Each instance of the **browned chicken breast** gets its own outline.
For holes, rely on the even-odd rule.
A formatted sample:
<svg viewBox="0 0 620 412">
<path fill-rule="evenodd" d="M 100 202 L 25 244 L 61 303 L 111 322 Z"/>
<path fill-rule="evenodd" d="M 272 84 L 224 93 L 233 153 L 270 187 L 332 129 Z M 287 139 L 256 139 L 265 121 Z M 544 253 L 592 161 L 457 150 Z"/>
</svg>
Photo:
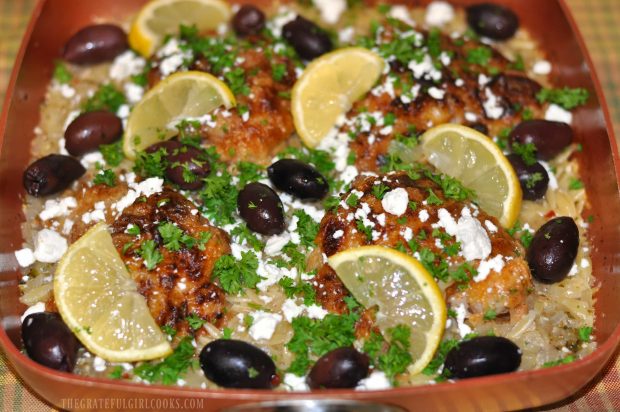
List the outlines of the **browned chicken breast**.
<svg viewBox="0 0 620 412">
<path fill-rule="evenodd" d="M 168 325 L 182 334 L 192 332 L 186 317 L 196 316 L 204 321 L 219 324 L 223 320 L 225 299 L 224 291 L 210 281 L 214 265 L 219 257 L 230 252 L 229 239 L 227 234 L 221 230 L 210 225 L 208 221 L 195 211 L 194 204 L 175 191 L 164 189 L 162 192 L 138 199 L 124 210 L 111 226 L 113 241 L 122 258 L 136 282 L 140 293 L 145 296 L 151 313 L 159 325 Z"/>
<path fill-rule="evenodd" d="M 353 109 L 346 116 L 348 120 L 340 130 L 354 136 L 349 146 L 355 154 L 356 164 L 359 170 L 376 171 L 385 163 L 385 155 L 392 140 L 412 137 L 435 125 L 452 122 L 467 125 L 492 136 L 497 136 L 506 128 L 518 123 L 525 115 L 542 119 L 545 107 L 537 101 L 536 95 L 542 87 L 522 72 L 515 70 L 515 65 L 493 49 L 472 41 L 456 39 L 434 32 L 432 35 L 436 50 L 440 51 L 432 61 L 409 55 L 401 56 L 408 64 L 394 56 L 388 59 L 392 70 L 379 80 L 379 85 L 354 105 Z M 404 36 L 402 31 L 395 35 L 394 26 L 386 25 L 378 45 L 391 41 L 394 36 Z M 422 33 L 419 44 L 428 43 L 429 33 Z"/>
<path fill-rule="evenodd" d="M 328 212 L 323 218 L 316 241 L 319 251 L 329 256 L 347 249 L 364 245 L 381 245 L 398 249 L 413 255 L 424 264 L 434 276 L 445 284 L 451 284 L 446 291 L 448 301 L 454 306 L 465 304 L 471 314 L 470 321 L 480 320 L 484 312 L 491 309 L 497 313 L 518 316 L 526 309 L 525 301 L 532 284 L 522 245 L 501 228 L 496 219 L 481 211 L 476 205 L 453 194 L 447 196 L 442 190 L 440 177 L 427 171 L 424 176 L 412 178 L 405 171 L 380 176 L 372 175 L 360 176 L 352 184 L 351 190 L 341 196 L 341 201 L 336 210 Z M 346 311 L 344 299 L 348 292 L 331 267 L 326 263 L 318 270 L 315 287 L 318 299 L 326 309 L 337 312 Z"/>
<path fill-rule="evenodd" d="M 210 62 L 208 56 L 201 55 L 195 56 L 189 69 L 208 72 L 223 79 L 231 88 L 237 101 L 236 109 L 217 111 L 211 121 L 204 124 L 199 133 L 208 144 L 214 146 L 223 160 L 234 162 L 245 160 L 261 164 L 268 164 L 277 152 L 283 148 L 285 143 L 294 131 L 292 116 L 290 112 L 290 92 L 296 79 L 295 66 L 290 58 L 275 52 L 271 40 L 260 36 L 254 36 L 245 42 L 227 46 L 229 55 L 234 57 L 234 64 L 223 68 Z M 156 58 L 153 62 L 153 68 L 149 76 L 151 86 L 159 82 L 161 75 L 159 66 L 161 58 Z"/>
</svg>

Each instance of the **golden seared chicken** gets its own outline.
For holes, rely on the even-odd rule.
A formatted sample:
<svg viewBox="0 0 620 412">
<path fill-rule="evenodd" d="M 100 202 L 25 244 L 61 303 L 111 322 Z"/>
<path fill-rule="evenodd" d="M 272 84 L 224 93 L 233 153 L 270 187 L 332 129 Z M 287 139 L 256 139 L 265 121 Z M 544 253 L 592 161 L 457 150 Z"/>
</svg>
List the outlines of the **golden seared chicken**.
<svg viewBox="0 0 620 412">
<path fill-rule="evenodd" d="M 356 166 L 361 170 L 375 171 L 384 164 L 390 142 L 396 137 L 403 138 L 411 137 L 433 126 L 445 123 L 457 123 L 467 125 L 492 136 L 499 135 L 504 128 L 510 128 L 520 121 L 524 115 L 543 118 L 544 108 L 535 97 L 542 87 L 522 72 L 514 69 L 515 65 L 491 47 L 471 40 L 453 39 L 436 31 L 426 33 L 413 31 L 402 23 L 400 29 L 387 24 L 378 37 L 376 46 L 389 63 L 390 71 L 382 76 L 377 86 L 361 100 L 355 103 L 341 129 L 354 137 L 349 146 L 356 155 Z"/>
<path fill-rule="evenodd" d="M 518 317 L 526 310 L 525 301 L 532 285 L 531 276 L 526 262 L 522 245 L 501 228 L 496 219 L 486 214 L 471 202 L 465 199 L 466 194 L 455 181 L 423 170 L 414 180 L 405 171 L 379 176 L 373 175 L 359 176 L 352 184 L 351 190 L 341 196 L 341 201 L 336 210 L 329 211 L 322 219 L 316 241 L 319 251 L 329 256 L 347 249 L 364 245 L 381 245 L 398 249 L 414 256 L 439 280 L 446 285 L 447 300 L 453 307 L 464 305 L 469 312 L 470 322 L 480 321 L 485 310 L 494 310 L 498 315 L 507 314 Z M 327 310 L 342 312 L 347 310 L 343 298 L 349 294 L 329 264 L 324 264 L 317 273 L 315 288 L 318 299 Z M 445 194 L 443 188 L 451 188 Z"/>
<path fill-rule="evenodd" d="M 220 256 L 230 253 L 229 236 L 221 230 L 210 225 L 208 221 L 199 214 L 192 203 L 179 193 L 168 189 L 158 193 L 139 198 L 131 205 L 125 208 L 111 226 L 114 244 L 137 284 L 138 290 L 146 299 L 151 313 L 159 325 L 172 327 L 182 334 L 191 332 L 187 318 L 195 317 L 217 325 L 223 320 L 225 300 L 224 292 L 211 281 L 211 274 L 216 261 Z"/>
<path fill-rule="evenodd" d="M 245 41 L 226 43 L 213 37 L 209 40 L 215 45 L 221 44 L 222 48 L 213 47 L 217 52 L 212 50 L 194 54 L 189 69 L 207 72 L 219 77 L 229 85 L 237 101 L 237 107 L 228 111 L 216 111 L 212 119 L 203 124 L 199 134 L 209 145 L 213 145 L 223 160 L 236 162 L 244 160 L 267 165 L 282 147 L 294 131 L 292 116 L 290 112 L 290 92 L 296 79 L 295 66 L 290 58 L 280 54 L 270 39 L 259 36 L 253 36 Z M 162 57 L 157 57 L 149 77 L 151 86 L 158 82 L 161 76 Z M 222 53 L 221 57 L 208 53 Z"/>
</svg>

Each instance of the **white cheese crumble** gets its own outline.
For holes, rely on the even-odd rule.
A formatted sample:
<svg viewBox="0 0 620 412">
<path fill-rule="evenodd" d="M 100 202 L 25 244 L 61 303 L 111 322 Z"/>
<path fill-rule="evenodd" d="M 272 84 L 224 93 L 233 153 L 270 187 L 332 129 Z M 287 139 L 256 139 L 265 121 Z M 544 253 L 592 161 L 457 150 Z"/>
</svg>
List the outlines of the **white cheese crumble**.
<svg viewBox="0 0 620 412">
<path fill-rule="evenodd" d="M 425 21 L 428 26 L 442 26 L 447 23 L 453 20 L 455 15 L 454 9 L 448 2 L 442 1 L 432 1 L 427 7 L 425 17 Z"/>
<path fill-rule="evenodd" d="M 294 11 L 285 6 L 281 6 L 278 10 L 277 14 L 274 18 L 267 22 L 267 28 L 271 31 L 273 35 L 277 38 L 281 37 L 282 33 L 282 29 L 284 25 L 295 19 L 297 15 Z"/>
<path fill-rule="evenodd" d="M 21 322 L 23 323 L 26 317 L 32 314 L 36 313 L 45 312 L 45 303 L 43 302 L 39 302 L 27 308 L 21 317 Z"/>
<path fill-rule="evenodd" d="M 36 260 L 33 252 L 30 248 L 24 248 L 14 252 L 16 258 L 19 265 L 19 266 L 23 267 L 27 267 L 33 264 Z"/>
<path fill-rule="evenodd" d="M 557 179 L 551 168 L 551 167 L 547 162 L 540 160 L 539 159 L 540 164 L 544 167 L 547 172 L 549 178 L 548 187 L 551 189 L 556 189 L 559 187 Z"/>
<path fill-rule="evenodd" d="M 446 92 L 446 91 L 433 86 L 428 89 L 428 94 L 432 97 L 437 100 L 441 100 L 443 99 Z"/>
<path fill-rule="evenodd" d="M 294 374 L 290 373 L 286 373 L 284 376 L 283 385 L 285 385 L 289 390 L 294 391 L 309 391 L 310 389 L 306 382 L 305 376 L 299 377 Z"/>
<path fill-rule="evenodd" d="M 341 237 L 344 235 L 344 231 L 339 229 L 340 230 L 336 230 L 332 235 L 332 238 L 335 239 L 343 238 Z"/>
<path fill-rule="evenodd" d="M 545 113 L 545 120 L 563 122 L 571 125 L 573 116 L 572 113 L 555 104 L 550 104 Z"/>
<path fill-rule="evenodd" d="M 429 212 L 425 209 L 423 209 L 419 211 L 418 215 L 419 221 L 423 223 L 426 222 L 429 218 L 430 217 Z"/>
<path fill-rule="evenodd" d="M 93 360 L 93 369 L 98 372 L 102 372 L 105 371 L 106 367 L 106 361 L 98 356 L 94 356 L 96 357 Z"/>
<path fill-rule="evenodd" d="M 485 220 L 484 224 L 488 231 L 492 233 L 496 233 L 498 230 L 497 226 L 492 222 L 489 220 Z"/>
<path fill-rule="evenodd" d="M 112 205 L 112 208 L 117 210 L 118 213 L 122 213 L 124 209 L 134 203 L 140 196 L 144 196 L 148 197 L 154 194 L 162 191 L 163 185 L 163 178 L 154 177 L 145 180 L 139 183 L 129 182 L 128 178 L 128 182 L 130 189 L 126 195 L 117 202 Z"/>
<path fill-rule="evenodd" d="M 547 75 L 551 73 L 552 67 L 551 63 L 545 60 L 541 60 L 535 62 L 532 68 L 533 73 L 540 75 Z"/>
<path fill-rule="evenodd" d="M 290 233 L 284 232 L 279 235 L 274 235 L 268 238 L 265 245 L 263 252 L 267 255 L 274 256 L 280 253 L 283 248 L 291 239 Z"/>
<path fill-rule="evenodd" d="M 69 214 L 70 209 L 77 207 L 77 200 L 73 197 L 69 196 L 58 200 L 50 199 L 45 202 L 44 208 L 39 214 L 39 218 L 44 221 L 61 216 L 65 216 Z"/>
<path fill-rule="evenodd" d="M 494 119 L 498 119 L 502 116 L 504 112 L 504 108 L 500 104 L 499 98 L 489 89 L 491 88 L 485 88 L 485 95 L 486 99 L 483 102 L 483 107 L 486 114 L 489 118 Z"/>
<path fill-rule="evenodd" d="M 129 50 L 117 56 L 110 67 L 109 76 L 113 79 L 121 81 L 131 76 L 140 74 L 143 70 L 146 64 L 146 60 L 133 52 L 134 51 Z"/>
<path fill-rule="evenodd" d="M 182 67 L 184 62 L 192 58 L 192 52 L 188 50 L 181 50 L 179 40 L 172 38 L 157 52 L 157 57 L 163 58 L 159 64 L 159 70 L 163 78 L 164 78 L 177 71 Z"/>
<path fill-rule="evenodd" d="M 349 26 L 344 28 L 338 32 L 338 38 L 340 43 L 343 44 L 351 43 L 353 41 L 355 34 L 355 29 L 351 26 Z"/>
<path fill-rule="evenodd" d="M 35 240 L 35 247 L 34 256 L 37 261 L 48 263 L 54 263 L 60 260 L 60 259 L 68 248 L 67 240 L 55 231 L 50 229 L 43 229 L 37 233 Z"/>
<path fill-rule="evenodd" d="M 321 17 L 323 21 L 329 24 L 333 24 L 337 23 L 340 17 L 347 7 L 347 3 L 346 0 L 313 0 L 315 7 L 319 10 Z"/>
<path fill-rule="evenodd" d="M 495 272 L 500 273 L 503 268 L 505 264 L 504 260 L 502 255 L 498 255 L 488 260 L 484 260 L 480 262 L 477 271 L 477 275 L 472 279 L 476 282 L 480 282 L 486 279 L 491 272 Z"/>
<path fill-rule="evenodd" d="M 461 243 L 461 249 L 460 253 L 466 260 L 485 259 L 491 252 L 491 242 L 487 233 L 478 220 L 471 216 L 469 209 L 465 208 L 457 223 L 446 209 L 442 208 L 438 212 L 439 222 L 433 226 L 443 227 L 448 234 L 456 237 L 457 241 Z"/>
<path fill-rule="evenodd" d="M 467 310 L 464 303 L 454 308 L 457 314 L 456 319 L 458 331 L 462 338 L 471 333 L 472 331 L 471 327 L 465 323 L 465 319 L 467 315 Z"/>
<path fill-rule="evenodd" d="M 92 166 L 99 164 L 104 164 L 104 160 L 103 156 L 100 151 L 96 151 L 94 152 L 88 153 L 83 156 L 82 157 L 80 161 L 80 162 L 84 168 L 88 169 Z"/>
<path fill-rule="evenodd" d="M 255 340 L 259 340 L 263 339 L 267 340 L 271 338 L 277 325 L 282 319 L 282 315 L 261 311 L 255 311 L 250 314 L 254 320 L 249 330 L 250 336 Z"/>
<path fill-rule="evenodd" d="M 384 372 L 375 370 L 366 378 L 360 381 L 355 389 L 358 390 L 379 390 L 388 389 L 392 387 L 391 383 L 387 377 Z"/>
<path fill-rule="evenodd" d="M 403 5 L 395 5 L 391 7 L 388 13 L 388 17 L 390 17 L 404 22 L 410 26 L 415 27 L 416 25 L 415 21 L 411 17 L 410 13 L 407 7 Z"/>
<path fill-rule="evenodd" d="M 403 188 L 396 188 L 386 193 L 381 201 L 383 208 L 386 212 L 396 216 L 400 216 L 405 213 L 407 208 L 409 199 L 407 191 Z"/>
</svg>

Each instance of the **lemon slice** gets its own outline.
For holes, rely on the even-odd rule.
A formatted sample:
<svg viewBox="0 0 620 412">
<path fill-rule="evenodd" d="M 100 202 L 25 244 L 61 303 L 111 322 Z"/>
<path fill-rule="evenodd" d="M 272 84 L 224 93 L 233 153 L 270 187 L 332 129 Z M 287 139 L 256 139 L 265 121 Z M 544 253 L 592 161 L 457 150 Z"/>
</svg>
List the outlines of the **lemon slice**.
<svg viewBox="0 0 620 412">
<path fill-rule="evenodd" d="M 148 3 L 139 11 L 129 31 L 128 40 L 131 47 L 145 57 L 149 57 L 161 43 L 166 35 L 177 33 L 181 24 L 188 26 L 195 25 L 200 31 L 216 29 L 220 24 L 228 22 L 231 16 L 230 7 L 224 2 L 220 0 L 156 0 Z"/>
<path fill-rule="evenodd" d="M 336 272 L 347 288 L 359 302 L 367 308 L 378 306 L 376 323 L 383 333 L 390 328 L 402 325 L 410 327 L 411 333 L 411 342 L 410 351 L 414 363 L 408 367 L 411 374 L 419 373 L 431 360 L 441 340 L 445 327 L 447 310 L 443 296 L 434 279 L 416 259 L 390 248 L 378 246 L 364 246 L 343 251 L 329 258 L 328 263 Z"/>
<path fill-rule="evenodd" d="M 478 203 L 484 211 L 497 218 L 504 227 L 512 227 L 516 221 L 520 212 L 522 197 L 522 193 L 518 178 L 513 168 L 498 146 L 491 139 L 475 130 L 461 125 L 453 124 L 446 124 L 430 128 L 421 138 L 422 149 L 427 160 L 441 172 L 457 179 L 466 187 L 475 191 Z"/>
<path fill-rule="evenodd" d="M 296 130 L 303 142 L 309 147 L 315 147 L 330 131 L 336 123 L 339 116 L 349 111 L 353 103 L 367 93 L 377 81 L 383 70 L 385 64 L 382 58 L 373 52 L 363 48 L 352 47 L 340 49 L 324 55 L 310 63 L 296 83 L 292 91 L 292 113 Z"/>
<path fill-rule="evenodd" d="M 115 247 L 105 224 L 101 223 L 92 228 L 70 247 L 59 263 L 54 278 L 54 294 L 55 302 L 64 321 L 71 328 L 82 343 L 93 353 L 108 361 L 119 362 L 131 362 L 159 358 L 171 354 L 171 346 L 149 312 L 145 298 L 139 294 L 135 283 L 131 278 Z"/>
<path fill-rule="evenodd" d="M 176 131 L 172 125 L 175 121 L 193 117 L 199 117 L 209 113 L 220 106 L 227 108 L 234 107 L 236 103 L 234 95 L 226 84 L 210 74 L 196 71 L 174 73 L 151 89 L 133 109 L 129 117 L 123 139 L 123 149 L 127 158 L 134 159 L 137 151 L 143 150 L 152 144 L 175 135 Z"/>
</svg>

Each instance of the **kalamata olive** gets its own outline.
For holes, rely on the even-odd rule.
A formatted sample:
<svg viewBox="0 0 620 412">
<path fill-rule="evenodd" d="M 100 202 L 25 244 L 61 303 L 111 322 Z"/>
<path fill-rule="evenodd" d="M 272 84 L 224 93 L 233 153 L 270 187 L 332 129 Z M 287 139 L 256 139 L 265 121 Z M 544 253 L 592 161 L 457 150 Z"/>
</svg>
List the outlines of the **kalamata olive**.
<svg viewBox="0 0 620 412">
<path fill-rule="evenodd" d="M 275 364 L 268 354 L 262 350 L 244 341 L 228 339 L 220 339 L 211 342 L 204 347 L 200 354 L 200 365 L 206 377 L 220 386 L 230 388 L 270 389 L 276 375 Z"/>
<path fill-rule="evenodd" d="M 515 13 L 511 10 L 503 6 L 489 3 L 482 3 L 467 7 L 467 21 L 474 31 L 480 35 L 497 40 L 506 40 L 513 36 L 519 27 L 519 20 Z"/>
<path fill-rule="evenodd" d="M 540 199 L 545 196 L 549 181 L 549 176 L 545 168 L 538 161 L 531 165 L 526 164 L 520 155 L 515 154 L 511 154 L 507 156 L 507 158 L 513 167 L 519 179 L 520 185 L 522 189 L 523 199 L 530 200 L 535 200 Z"/>
<path fill-rule="evenodd" d="M 268 186 L 261 183 L 254 182 L 246 185 L 240 192 L 238 196 L 237 205 L 240 215 L 246 222 L 248 227 L 253 231 L 261 234 L 268 235 L 280 234 L 284 229 L 284 219 L 283 206 L 281 201 L 277 194 Z"/>
<path fill-rule="evenodd" d="M 312 166 L 296 159 L 281 159 L 274 163 L 267 169 L 270 180 L 278 189 L 302 199 L 321 200 L 327 193 L 329 188 L 326 179 Z"/>
<path fill-rule="evenodd" d="M 520 365 L 521 361 L 521 351 L 519 347 L 511 341 L 503 337 L 493 336 L 480 336 L 460 343 L 447 354 L 444 366 L 450 373 L 450 377 L 460 379 L 505 373 L 516 371 Z"/>
<path fill-rule="evenodd" d="M 526 120 L 517 125 L 510 133 L 509 138 L 511 145 L 515 143 L 524 144 L 535 144 L 537 151 L 537 155 L 540 159 L 547 160 L 554 158 L 573 141 L 573 131 L 570 125 L 562 122 L 551 121 L 539 119 L 533 120 Z"/>
<path fill-rule="evenodd" d="M 77 358 L 77 353 L 80 346 L 79 342 L 71 331 L 65 324 L 57 313 L 47 312 L 40 312 L 28 315 L 23 321 L 21 331 L 25 349 L 29 357 L 36 362 L 54 369 L 71 372 L 75 365 Z"/>
<path fill-rule="evenodd" d="M 65 45 L 63 53 L 64 59 L 72 63 L 80 65 L 85 65 L 101 63 L 113 60 L 117 56 L 128 49 L 127 35 L 120 27 L 110 24 L 99 24 L 85 27 L 72 36 Z"/>
<path fill-rule="evenodd" d="M 252 5 L 243 5 L 236 13 L 232 20 L 232 25 L 235 32 L 240 36 L 245 36 L 259 33 L 265 26 L 265 14 L 258 8 Z"/>
<path fill-rule="evenodd" d="M 165 174 L 168 179 L 179 186 L 182 190 L 196 190 L 201 188 L 204 184 L 203 179 L 210 173 L 210 164 L 204 152 L 192 146 L 183 145 L 179 148 L 174 150 L 168 154 L 167 159 L 169 165 L 166 169 Z"/>
<path fill-rule="evenodd" d="M 283 37 L 291 44 L 298 54 L 302 59 L 310 60 L 315 58 L 332 50 L 333 46 L 330 38 L 324 31 L 311 21 L 306 19 L 301 16 L 297 16 L 296 19 L 283 26 L 282 31 Z"/>
<path fill-rule="evenodd" d="M 86 170 L 79 161 L 72 157 L 58 154 L 52 154 L 37 160 L 28 166 L 24 172 L 23 177 L 23 184 L 26 191 L 33 196 L 44 196 L 57 193 L 65 189 L 84 174 Z"/>
<path fill-rule="evenodd" d="M 577 254 L 579 243 L 579 231 L 573 219 L 565 216 L 552 219 L 539 228 L 535 233 L 527 253 L 527 260 L 533 277 L 540 282 L 550 284 L 562 281 L 568 274 L 571 269 Z"/>
<path fill-rule="evenodd" d="M 70 155 L 79 156 L 92 151 L 97 150 L 100 145 L 105 144 L 109 144 L 119 139 L 122 135 L 123 129 L 121 119 L 111 112 L 103 110 L 83 113 L 70 123 L 65 132 L 65 146 Z"/>
<path fill-rule="evenodd" d="M 369 357 L 359 352 L 352 347 L 343 347 L 331 351 L 321 357 L 312 368 L 306 379 L 308 386 L 313 389 L 328 388 L 352 388 L 356 387 L 359 381 L 367 377 L 369 372 Z"/>
</svg>

